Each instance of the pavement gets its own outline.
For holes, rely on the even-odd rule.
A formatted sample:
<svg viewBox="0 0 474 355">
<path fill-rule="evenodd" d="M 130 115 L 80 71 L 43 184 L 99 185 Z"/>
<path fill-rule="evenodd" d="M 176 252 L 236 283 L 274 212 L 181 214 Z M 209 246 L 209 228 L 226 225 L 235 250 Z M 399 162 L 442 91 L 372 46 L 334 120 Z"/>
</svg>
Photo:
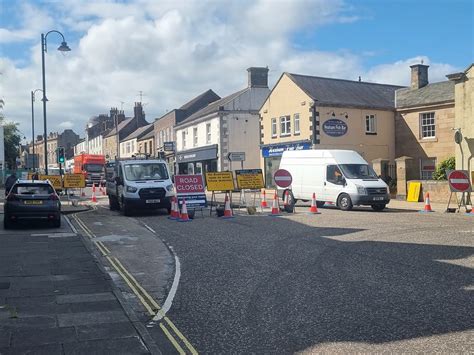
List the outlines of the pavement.
<svg viewBox="0 0 474 355">
<path fill-rule="evenodd" d="M 62 228 L 53 229 L 39 223 L 22 224 L 11 230 L 0 230 L 0 354 L 93 354 L 97 353 L 132 354 L 161 354 L 159 348 L 100 262 L 98 253 L 91 240 L 79 235 L 69 223 L 67 217 L 63 215 Z M 63 211 L 71 213 L 89 209 L 88 206 L 68 206 L 63 203 Z"/>
</svg>

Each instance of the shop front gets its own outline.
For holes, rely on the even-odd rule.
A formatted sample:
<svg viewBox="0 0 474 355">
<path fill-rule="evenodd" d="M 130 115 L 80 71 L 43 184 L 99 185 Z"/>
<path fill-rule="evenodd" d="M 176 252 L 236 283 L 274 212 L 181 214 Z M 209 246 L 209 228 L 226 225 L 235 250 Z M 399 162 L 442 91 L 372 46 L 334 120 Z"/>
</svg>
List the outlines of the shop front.
<svg viewBox="0 0 474 355">
<path fill-rule="evenodd" d="M 179 152 L 176 153 L 176 158 L 178 166 L 178 170 L 179 174 L 201 174 L 203 175 L 207 172 L 213 172 L 217 171 L 218 165 L 218 145 L 216 144 L 214 145 L 206 146 Z"/>
<path fill-rule="evenodd" d="M 264 166 L 265 186 L 268 188 L 274 188 L 273 175 L 279 168 L 280 163 L 283 152 L 285 151 L 306 150 L 311 149 L 312 142 L 308 140 L 306 141 L 301 141 L 282 144 L 276 144 L 262 145 L 261 147 L 262 157 L 264 161 Z"/>
</svg>

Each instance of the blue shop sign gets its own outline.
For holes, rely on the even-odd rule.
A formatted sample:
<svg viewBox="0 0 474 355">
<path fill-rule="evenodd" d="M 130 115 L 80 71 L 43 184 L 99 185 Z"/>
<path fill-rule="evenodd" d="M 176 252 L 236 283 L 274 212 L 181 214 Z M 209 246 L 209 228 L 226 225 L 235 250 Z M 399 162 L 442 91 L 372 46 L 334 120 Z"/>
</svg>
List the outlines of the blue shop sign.
<svg viewBox="0 0 474 355">
<path fill-rule="evenodd" d="M 325 121 L 322 126 L 323 131 L 329 136 L 334 137 L 339 137 L 345 135 L 347 132 L 348 128 L 347 124 L 343 121 L 338 119 L 330 119 L 326 121 Z"/>
<path fill-rule="evenodd" d="M 282 156 L 282 155 L 284 151 L 307 150 L 311 148 L 311 142 L 301 142 L 303 143 L 289 144 L 282 144 L 262 147 L 262 157 L 267 157 Z"/>
</svg>

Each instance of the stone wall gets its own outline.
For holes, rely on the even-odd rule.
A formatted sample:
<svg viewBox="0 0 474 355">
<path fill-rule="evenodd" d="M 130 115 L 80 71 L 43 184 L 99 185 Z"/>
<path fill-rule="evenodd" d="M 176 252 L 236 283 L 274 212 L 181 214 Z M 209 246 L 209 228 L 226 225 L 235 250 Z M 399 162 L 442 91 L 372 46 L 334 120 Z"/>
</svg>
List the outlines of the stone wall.
<svg viewBox="0 0 474 355">
<path fill-rule="evenodd" d="M 411 180 L 407 182 L 407 191 L 410 182 L 420 182 L 421 184 L 420 202 L 424 200 L 424 196 L 428 191 L 430 195 L 430 201 L 440 203 L 447 203 L 449 199 L 450 195 L 450 190 L 449 185 L 447 181 L 425 180 Z M 455 200 L 455 196 L 453 195 L 452 203 Z"/>
</svg>

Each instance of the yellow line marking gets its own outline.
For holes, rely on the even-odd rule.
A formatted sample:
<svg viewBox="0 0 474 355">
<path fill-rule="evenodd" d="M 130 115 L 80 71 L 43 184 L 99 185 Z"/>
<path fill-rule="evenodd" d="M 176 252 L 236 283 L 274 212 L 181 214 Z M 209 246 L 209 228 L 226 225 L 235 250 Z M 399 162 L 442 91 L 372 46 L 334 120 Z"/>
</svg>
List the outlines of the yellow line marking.
<svg viewBox="0 0 474 355">
<path fill-rule="evenodd" d="M 105 250 L 110 254 L 111 252 L 102 241 L 101 243 L 102 245 Z"/>
<path fill-rule="evenodd" d="M 143 296 L 147 298 L 151 305 L 155 307 L 158 310 L 162 309 L 161 308 L 158 304 L 152 297 L 152 296 L 148 294 L 138 282 L 128 271 L 118 259 L 116 259 L 116 261 L 121 267 L 124 273 L 128 276 L 130 280 L 134 282 L 134 283 L 142 292 Z"/>
<path fill-rule="evenodd" d="M 197 355 L 198 353 L 195 348 L 191 345 L 184 335 L 182 334 L 168 317 L 164 317 L 165 320 L 172 329 L 184 343 L 189 350 L 190 350 L 193 355 Z"/>
<path fill-rule="evenodd" d="M 106 256 L 110 263 L 120 275 L 135 294 L 136 295 L 147 310 L 150 315 L 155 315 L 155 313 L 145 300 L 143 298 L 135 287 L 123 273 L 113 259 L 117 259 L 112 257 Z"/>
<path fill-rule="evenodd" d="M 93 239 L 95 236 L 92 232 L 84 223 L 79 217 L 75 216 L 75 219 L 78 224 L 79 224 L 86 234 L 90 239 Z"/>
<path fill-rule="evenodd" d="M 168 339 L 176 349 L 179 353 L 179 354 L 184 355 L 186 354 L 184 350 L 182 348 L 177 342 L 174 338 L 162 323 L 159 323 L 160 327 Z"/>
<path fill-rule="evenodd" d="M 99 241 L 96 241 L 95 243 L 100 251 L 101 251 L 102 255 L 105 256 L 109 254 L 105 249 L 103 243 Z"/>
</svg>

